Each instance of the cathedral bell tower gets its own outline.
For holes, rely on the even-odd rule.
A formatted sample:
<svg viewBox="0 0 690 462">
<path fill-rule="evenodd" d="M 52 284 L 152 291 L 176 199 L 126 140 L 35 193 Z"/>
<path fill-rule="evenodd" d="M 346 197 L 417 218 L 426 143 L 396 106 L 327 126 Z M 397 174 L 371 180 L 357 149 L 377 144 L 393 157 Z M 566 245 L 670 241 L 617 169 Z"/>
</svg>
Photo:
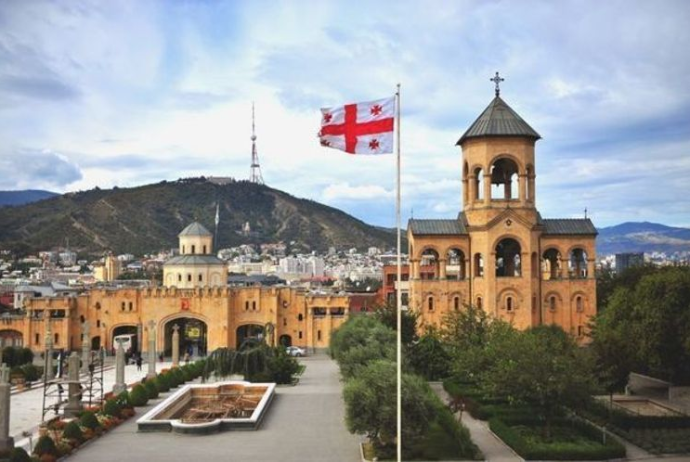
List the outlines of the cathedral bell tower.
<svg viewBox="0 0 690 462">
<path fill-rule="evenodd" d="M 542 137 L 501 99 L 499 83 L 504 80 L 497 73 L 491 80 L 495 83 L 495 97 L 488 106 L 461 137 L 457 143 L 462 149 L 463 210 L 469 223 L 487 223 L 507 208 L 514 209 L 531 223 L 536 223 L 537 219 L 535 203 L 535 142 Z"/>
</svg>

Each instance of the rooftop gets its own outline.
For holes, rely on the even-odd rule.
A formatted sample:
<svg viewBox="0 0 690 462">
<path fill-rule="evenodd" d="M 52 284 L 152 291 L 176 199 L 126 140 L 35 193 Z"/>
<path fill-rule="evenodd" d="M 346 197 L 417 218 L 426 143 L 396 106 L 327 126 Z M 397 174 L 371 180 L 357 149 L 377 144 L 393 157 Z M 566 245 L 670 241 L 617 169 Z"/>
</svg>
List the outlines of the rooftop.
<svg viewBox="0 0 690 462">
<path fill-rule="evenodd" d="M 597 235 L 598 233 L 595 227 L 590 219 L 587 218 L 583 219 L 542 219 L 541 222 L 544 228 L 544 235 Z"/>
<path fill-rule="evenodd" d="M 177 237 L 186 236 L 212 236 L 212 233 L 209 231 L 202 225 L 198 222 L 195 221 L 182 230 Z"/>
<path fill-rule="evenodd" d="M 422 235 L 466 235 L 467 231 L 463 221 L 456 219 L 411 219 L 409 222 L 408 227 L 413 234 Z"/>
<path fill-rule="evenodd" d="M 460 145 L 466 140 L 470 138 L 493 136 L 522 136 L 532 138 L 536 140 L 542 137 L 497 95 L 489 105 L 460 138 L 456 144 Z"/>
</svg>

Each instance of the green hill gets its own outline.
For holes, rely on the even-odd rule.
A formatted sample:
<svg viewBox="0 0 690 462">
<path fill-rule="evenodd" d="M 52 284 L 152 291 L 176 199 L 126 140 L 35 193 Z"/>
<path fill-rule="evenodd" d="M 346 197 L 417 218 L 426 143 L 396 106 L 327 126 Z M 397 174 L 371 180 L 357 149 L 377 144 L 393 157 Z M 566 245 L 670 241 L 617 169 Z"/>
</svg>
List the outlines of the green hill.
<svg viewBox="0 0 690 462">
<path fill-rule="evenodd" d="M 193 178 L 129 188 L 99 189 L 67 194 L 27 205 L 0 209 L 0 248 L 11 249 L 23 253 L 63 246 L 68 238 L 70 248 L 83 253 L 99 253 L 104 250 L 139 255 L 177 246 L 177 233 L 192 221 L 198 220 L 213 232 L 216 207 L 216 202 L 220 203 L 220 224 L 217 239 L 217 249 L 248 243 L 257 244 L 282 241 L 290 246 L 291 250 L 326 250 L 329 246 L 362 248 L 372 246 L 387 248 L 394 246 L 394 234 L 375 228 L 343 212 L 310 200 L 296 198 L 278 190 L 245 181 L 235 181 L 221 185 L 210 182 L 203 178 Z M 248 222 L 252 230 L 248 236 L 242 233 L 243 227 Z"/>
</svg>

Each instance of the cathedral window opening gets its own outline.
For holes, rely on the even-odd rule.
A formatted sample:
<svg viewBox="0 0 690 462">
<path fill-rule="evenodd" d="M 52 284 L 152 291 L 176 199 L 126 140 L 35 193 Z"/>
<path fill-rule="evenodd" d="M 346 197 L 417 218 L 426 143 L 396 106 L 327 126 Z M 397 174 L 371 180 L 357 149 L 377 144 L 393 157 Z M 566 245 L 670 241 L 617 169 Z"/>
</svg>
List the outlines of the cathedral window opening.
<svg viewBox="0 0 690 462">
<path fill-rule="evenodd" d="M 198 282 L 202 282 L 203 281 L 203 277 L 202 274 L 199 274 L 198 277 Z"/>
<path fill-rule="evenodd" d="M 317 341 L 321 341 L 321 330 L 317 330 Z"/>
<path fill-rule="evenodd" d="M 248 311 L 249 309 L 249 301 L 246 301 L 245 304 L 245 311 Z"/>
<path fill-rule="evenodd" d="M 424 273 L 428 274 L 427 275 L 427 279 L 439 279 L 439 270 L 440 266 L 438 253 L 433 249 L 427 249 L 421 254 L 422 277 L 424 280 Z"/>
<path fill-rule="evenodd" d="M 82 315 L 80 315 L 80 323 L 82 323 L 82 325 L 85 321 L 85 317 Z M 123 303 L 123 310 L 124 308 L 124 301 Z"/>
<path fill-rule="evenodd" d="M 483 172 L 481 168 L 476 168 L 474 172 L 474 200 L 482 200 L 484 195 L 483 192 L 483 187 L 484 183 Z"/>
<path fill-rule="evenodd" d="M 121 305 L 121 311 L 125 311 L 126 307 L 126 306 L 125 302 L 122 302 Z"/>
<path fill-rule="evenodd" d="M 507 297 L 506 300 L 506 309 L 508 312 L 512 312 L 513 310 L 513 301 L 512 297 Z"/>
<path fill-rule="evenodd" d="M 505 238 L 500 241 L 495 248 L 496 258 L 496 277 L 517 277 L 521 276 L 521 249 L 520 245 L 515 239 L 509 238 Z"/>
<path fill-rule="evenodd" d="M 203 245 L 203 254 L 207 254 L 207 246 L 205 245 Z"/>
<path fill-rule="evenodd" d="M 287 326 L 287 318 L 283 318 L 283 326 Z"/>
<path fill-rule="evenodd" d="M 303 314 L 298 314 L 298 321 L 303 321 Z M 301 336 L 300 337 L 301 339 Z"/>
<path fill-rule="evenodd" d="M 54 335 L 54 343 L 55 345 L 59 344 L 59 335 L 60 334 L 56 333 Z"/>
<path fill-rule="evenodd" d="M 455 296 L 453 300 L 454 311 L 459 311 L 460 305 L 460 298 L 457 296 Z"/>
<path fill-rule="evenodd" d="M 446 277 L 451 280 L 462 280 L 466 278 L 465 271 L 465 255 L 461 250 L 457 249 L 450 249 L 447 254 Z"/>
<path fill-rule="evenodd" d="M 131 302 L 129 302 L 128 307 L 129 311 L 131 312 L 133 309 L 133 303 Z"/>
<path fill-rule="evenodd" d="M 484 273 L 484 269 L 483 258 L 481 253 L 476 253 L 474 259 L 474 276 L 477 277 L 483 277 Z"/>
<path fill-rule="evenodd" d="M 476 305 L 478 309 L 482 309 L 483 308 L 482 301 L 482 297 L 477 297 L 476 304 Z"/>
<path fill-rule="evenodd" d="M 186 252 L 186 248 L 184 244 L 182 247 L 182 254 L 185 254 Z"/>
<path fill-rule="evenodd" d="M 517 165 L 513 160 L 506 158 L 502 158 L 495 161 L 491 168 L 491 199 L 510 200 L 514 200 L 518 198 L 518 169 Z"/>
<path fill-rule="evenodd" d="M 99 328 L 100 328 L 101 324 L 100 320 L 97 320 L 96 323 L 96 327 Z"/>
<path fill-rule="evenodd" d="M 187 276 L 187 281 L 190 282 L 192 281 L 192 276 L 193 275 L 189 274 Z"/>
<path fill-rule="evenodd" d="M 549 299 L 549 309 L 550 311 L 555 312 L 557 307 L 557 301 L 555 296 L 551 296 Z"/>
<path fill-rule="evenodd" d="M 558 279 L 560 276 L 560 265 L 561 257 L 560 252 L 556 249 L 547 249 L 543 254 L 542 259 L 542 276 L 543 280 L 549 280 Z"/>
<path fill-rule="evenodd" d="M 434 301 L 433 297 L 429 297 L 427 301 L 428 307 L 428 311 L 433 312 L 434 308 Z"/>
<path fill-rule="evenodd" d="M 581 296 L 577 296 L 576 299 L 576 311 L 578 312 L 582 312 L 583 310 L 583 301 Z"/>
<path fill-rule="evenodd" d="M 570 278 L 579 279 L 583 279 L 587 278 L 587 253 L 582 249 L 578 248 L 572 250 L 570 254 L 569 265 L 569 272 Z"/>
<path fill-rule="evenodd" d="M 192 245 L 191 248 L 191 253 L 193 254 L 197 253 L 195 251 L 195 245 Z"/>
<path fill-rule="evenodd" d="M 252 311 L 256 311 L 256 302 L 254 301 L 252 301 Z"/>
<path fill-rule="evenodd" d="M 298 334 L 298 338 L 301 339 L 303 338 L 303 334 L 302 331 L 299 331 Z"/>
<path fill-rule="evenodd" d="M 40 336 L 37 332 L 35 335 L 35 345 L 39 345 L 40 341 Z"/>
<path fill-rule="evenodd" d="M 182 275 L 180 274 L 178 274 L 178 282 L 181 282 L 182 280 Z"/>
</svg>

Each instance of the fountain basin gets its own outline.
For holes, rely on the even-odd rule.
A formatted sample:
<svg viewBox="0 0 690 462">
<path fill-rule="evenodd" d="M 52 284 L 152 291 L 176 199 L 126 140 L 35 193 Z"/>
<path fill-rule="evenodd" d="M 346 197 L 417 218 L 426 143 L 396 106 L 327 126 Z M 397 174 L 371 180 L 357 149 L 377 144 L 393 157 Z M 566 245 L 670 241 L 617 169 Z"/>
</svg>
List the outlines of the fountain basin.
<svg viewBox="0 0 690 462">
<path fill-rule="evenodd" d="M 242 381 L 226 381 L 209 384 L 191 384 L 183 387 L 154 407 L 137 421 L 138 431 L 143 432 L 157 431 L 189 434 L 206 434 L 229 430 L 255 430 L 259 427 L 275 393 L 276 383 L 253 383 Z"/>
</svg>

